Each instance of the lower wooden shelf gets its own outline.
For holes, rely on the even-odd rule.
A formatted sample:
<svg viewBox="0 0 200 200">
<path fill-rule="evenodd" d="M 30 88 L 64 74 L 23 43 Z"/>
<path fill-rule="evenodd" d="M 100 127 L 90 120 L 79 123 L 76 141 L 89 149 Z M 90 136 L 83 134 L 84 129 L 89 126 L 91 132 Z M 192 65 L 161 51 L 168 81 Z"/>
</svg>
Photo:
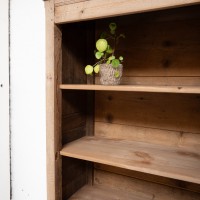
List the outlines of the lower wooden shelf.
<svg viewBox="0 0 200 200">
<path fill-rule="evenodd" d="M 70 157 L 104 164 L 122 168 L 156 175 L 191 182 L 200 184 L 200 154 L 189 149 L 177 147 L 164 146 L 147 143 L 132 141 L 113 139 L 109 139 L 92 136 L 86 136 L 64 146 L 60 153 L 61 155 Z"/>
<path fill-rule="evenodd" d="M 144 194 L 133 192 L 126 192 L 111 188 L 100 186 L 90 186 L 86 185 L 68 199 L 71 200 L 110 200 L 124 199 L 129 200 L 145 200 L 150 199 Z"/>
</svg>

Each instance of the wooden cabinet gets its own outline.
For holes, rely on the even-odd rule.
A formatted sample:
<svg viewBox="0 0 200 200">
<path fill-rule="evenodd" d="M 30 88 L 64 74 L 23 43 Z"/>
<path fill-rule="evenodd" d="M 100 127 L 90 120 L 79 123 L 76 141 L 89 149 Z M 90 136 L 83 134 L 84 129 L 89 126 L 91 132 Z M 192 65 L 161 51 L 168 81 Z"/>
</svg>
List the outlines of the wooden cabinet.
<svg viewBox="0 0 200 200">
<path fill-rule="evenodd" d="M 98 0 L 54 0 L 45 1 L 46 10 L 47 66 L 47 152 L 48 200 L 65 200 L 69 199 L 92 200 L 113 199 L 128 200 L 151 200 L 156 199 L 169 200 L 200 200 L 200 194 L 200 58 L 200 1 L 194 0 L 175 0 L 171 1 L 147 0 L 110 0 L 106 1 Z M 118 86 L 105 86 L 99 85 L 99 76 L 85 76 L 84 71 L 85 64 L 94 63 L 93 52 L 95 45 L 95 39 L 110 22 L 116 22 L 120 30 L 126 34 L 126 38 L 119 46 L 119 51 L 125 58 L 122 84 Z"/>
</svg>

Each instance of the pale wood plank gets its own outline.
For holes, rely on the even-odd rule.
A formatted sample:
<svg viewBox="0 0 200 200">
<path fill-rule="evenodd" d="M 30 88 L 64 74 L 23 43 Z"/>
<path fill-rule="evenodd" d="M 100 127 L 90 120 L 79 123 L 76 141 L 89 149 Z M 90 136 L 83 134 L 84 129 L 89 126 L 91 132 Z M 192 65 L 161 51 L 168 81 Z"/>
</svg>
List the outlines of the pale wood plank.
<svg viewBox="0 0 200 200">
<path fill-rule="evenodd" d="M 86 1 L 90 1 L 88 0 L 55 0 L 55 6 L 61 6 L 71 4 L 82 2 Z"/>
<path fill-rule="evenodd" d="M 146 86 L 144 85 L 161 86 L 175 86 L 179 85 L 184 86 L 200 86 L 200 77 L 183 77 L 179 76 L 177 77 L 173 77 L 165 76 L 167 77 L 161 76 L 163 77 L 155 76 L 134 76 L 127 77 L 123 75 L 121 81 L 121 85 L 141 85 Z M 95 84 L 99 85 L 100 83 L 100 78 L 101 77 L 97 76 L 95 78 Z"/>
<path fill-rule="evenodd" d="M 119 124 L 100 122 L 96 121 L 95 124 L 95 136 L 113 139 L 119 139 L 130 140 L 148 143 L 157 144 L 168 146 L 183 147 L 189 147 L 195 151 L 197 151 L 200 147 L 200 134 L 198 133 L 195 134 L 191 133 L 176 131 L 165 130 L 153 128 L 135 126 Z"/>
<path fill-rule="evenodd" d="M 97 163 L 95 163 L 94 166 L 96 171 L 101 170 L 112 173 L 114 173 L 117 175 L 121 175 L 125 176 L 124 179 L 126 179 L 126 177 L 130 177 L 134 179 L 139 179 L 145 183 L 146 181 L 161 185 L 168 186 L 175 188 L 177 188 L 190 191 L 197 192 L 200 194 L 200 184 L 190 183 L 192 182 L 187 182 L 170 178 L 153 175 L 131 170 L 115 167 L 108 165 L 101 164 Z M 98 178 L 96 177 L 95 177 L 96 179 Z M 108 181 L 109 183 L 109 180 Z M 163 188 L 164 190 L 164 187 Z M 145 189 L 144 190 L 145 192 Z"/>
<path fill-rule="evenodd" d="M 92 90 L 111 91 L 122 91 L 141 92 L 150 92 L 176 93 L 187 93 L 200 94 L 200 86 L 150 86 L 132 85 L 123 85 L 111 86 L 97 85 L 71 84 L 61 84 L 60 87 L 60 89 L 79 90 Z"/>
<path fill-rule="evenodd" d="M 106 187 L 112 187 L 125 192 L 123 193 L 130 192 L 135 192 L 138 194 L 145 194 L 146 198 L 144 199 L 159 200 L 199 200 L 200 198 L 200 194 L 198 193 L 191 192 L 180 189 L 175 188 L 162 185 L 163 184 L 158 184 L 151 182 L 141 180 L 124 176 L 115 174 L 116 173 L 111 173 L 99 170 L 95 170 L 94 172 L 95 180 L 94 184 L 96 185 L 100 185 Z M 133 195 L 133 200 L 134 200 L 134 196 Z"/>
<path fill-rule="evenodd" d="M 184 132 L 196 133 L 200 133 L 200 125 L 199 121 L 200 111 L 199 103 L 200 95 L 192 95 L 164 93 L 145 93 L 123 92 L 97 91 L 95 99 L 95 121 L 102 122 L 132 126 L 142 127 L 172 131 L 177 131 L 181 134 Z"/>
<path fill-rule="evenodd" d="M 109 139 L 104 138 L 87 136 L 73 142 L 64 146 L 60 153 L 61 155 L 95 162 L 114 166 L 123 168 L 147 173 L 191 182 L 196 183 L 200 183 L 200 174 L 196 173 L 200 170 L 200 154 L 192 151 L 188 148 L 164 147 L 160 145 L 155 145 L 147 143 L 138 142 L 125 140 Z"/>
<path fill-rule="evenodd" d="M 200 67 L 199 69 L 200 62 L 199 58 L 200 46 L 200 37 L 199 39 L 200 31 L 200 17 L 198 13 L 200 13 L 200 6 L 194 6 L 192 7 L 187 7 L 176 9 L 134 15 L 130 15 L 111 19 L 98 20 L 96 23 L 97 39 L 101 33 L 105 30 L 111 20 L 117 23 L 119 31 L 125 34 L 126 38 L 120 41 L 117 47 L 118 51 L 117 53 L 124 56 L 124 63 L 123 76 L 125 81 L 130 77 L 141 77 L 141 85 L 143 80 L 151 76 L 155 83 L 157 81 L 156 77 L 162 78 L 163 83 L 166 82 L 172 85 L 170 77 L 175 77 L 172 82 L 176 82 L 175 85 L 179 85 L 179 77 L 196 77 L 200 76 Z M 193 18 L 184 18 L 184 15 L 188 17 L 194 15 Z M 194 85 L 200 85 L 199 80 Z M 163 17 L 166 21 L 160 21 Z M 176 17 L 174 13 L 174 12 L 176 12 Z M 183 83 L 183 85 L 187 83 Z"/>
<path fill-rule="evenodd" d="M 105 1 L 99 0 L 94 0 L 90 1 L 87 1 L 74 4 L 66 5 L 55 7 L 55 23 L 63 23 L 77 21 L 92 19 L 122 15 L 134 13 L 164 9 L 189 5 L 200 3 L 200 1 L 198 0 L 169 0 L 167 1 L 159 0 L 109 0 Z"/>
<path fill-rule="evenodd" d="M 151 196 L 149 196 L 144 193 L 139 193 L 136 191 L 132 192 L 128 192 L 124 193 L 124 191 L 123 191 L 109 187 L 105 187 L 97 185 L 93 186 L 90 186 L 86 185 L 73 195 L 69 200 L 117 200 L 115 199 L 122 200 L 151 200 Z"/>
<path fill-rule="evenodd" d="M 61 36 L 62 34 L 58 27 L 54 23 L 54 0 L 45 1 L 46 25 L 46 97 L 47 101 L 46 105 L 47 127 L 46 125 L 47 139 L 47 200 L 58 200 L 62 199 L 62 190 L 61 185 L 62 181 L 61 172 L 61 156 L 59 155 L 59 151 L 61 147 L 60 119 L 61 107 L 61 93 L 58 86 L 62 81 L 60 76 L 61 70 L 61 63 L 62 59 L 61 50 Z"/>
</svg>

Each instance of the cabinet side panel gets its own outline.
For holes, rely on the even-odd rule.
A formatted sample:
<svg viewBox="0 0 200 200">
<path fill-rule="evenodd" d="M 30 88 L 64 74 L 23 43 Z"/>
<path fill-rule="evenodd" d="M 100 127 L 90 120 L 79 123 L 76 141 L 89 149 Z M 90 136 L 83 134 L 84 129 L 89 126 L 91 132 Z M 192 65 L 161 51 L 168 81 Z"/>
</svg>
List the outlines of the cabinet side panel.
<svg viewBox="0 0 200 200">
<path fill-rule="evenodd" d="M 92 27 L 92 23 L 84 22 L 86 23 L 68 24 L 62 26 L 63 34 L 63 40 L 62 47 L 63 51 L 62 68 L 62 77 L 63 83 L 69 83 L 74 84 L 81 83 L 83 84 L 92 83 L 92 80 L 87 78 L 84 71 L 84 68 L 89 60 L 88 55 L 91 55 L 91 43 L 88 43 L 88 37 L 93 37 L 94 30 Z M 93 122 L 94 124 L 93 115 L 93 93 L 85 91 L 74 91 L 66 90 L 62 92 L 62 145 L 70 142 L 86 135 L 93 135 Z M 84 185 L 92 182 L 92 167 L 90 163 L 84 161 L 68 158 L 63 158 L 62 173 L 63 180 L 62 184 L 63 192 L 63 199 L 69 198 L 70 196 Z"/>
<path fill-rule="evenodd" d="M 62 66 L 61 59 L 62 61 L 61 39 L 62 35 L 60 29 L 54 25 L 54 1 L 50 0 L 45 2 L 46 16 L 46 85 L 47 105 L 46 103 L 47 109 L 47 148 L 47 186 L 48 200 L 62 200 L 61 177 L 61 156 L 60 158 L 59 153 L 61 146 L 60 118 L 61 108 L 61 93 L 58 86 L 61 82 L 61 64 Z"/>
</svg>

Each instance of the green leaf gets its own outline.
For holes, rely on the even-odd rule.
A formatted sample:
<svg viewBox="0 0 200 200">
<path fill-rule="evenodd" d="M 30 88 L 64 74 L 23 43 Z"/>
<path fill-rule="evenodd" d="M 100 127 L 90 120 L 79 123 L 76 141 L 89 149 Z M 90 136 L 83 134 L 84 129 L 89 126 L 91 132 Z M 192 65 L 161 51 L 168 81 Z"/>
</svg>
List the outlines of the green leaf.
<svg viewBox="0 0 200 200">
<path fill-rule="evenodd" d="M 87 65 L 85 68 L 85 73 L 88 75 L 92 75 L 93 69 L 94 68 L 90 65 Z"/>
<path fill-rule="evenodd" d="M 96 47 L 99 52 L 103 52 L 107 50 L 108 43 L 106 39 L 98 39 L 96 43 Z"/>
<path fill-rule="evenodd" d="M 123 57 L 121 55 L 119 58 L 120 61 L 123 61 Z"/>
<path fill-rule="evenodd" d="M 100 52 L 98 50 L 95 54 L 95 56 L 98 60 L 99 59 L 104 55 Z"/>
<path fill-rule="evenodd" d="M 116 79 L 117 78 L 121 75 L 120 74 L 119 71 L 115 71 L 114 75 Z"/>
<path fill-rule="evenodd" d="M 111 65 L 112 63 L 113 68 L 117 68 L 118 67 L 120 63 L 119 59 L 113 59 Z"/>
<path fill-rule="evenodd" d="M 108 61 L 105 63 L 110 64 L 110 60 L 106 60 Z"/>
<path fill-rule="evenodd" d="M 97 65 L 94 67 L 94 72 L 97 73 L 99 73 L 100 67 L 101 66 Z"/>
<path fill-rule="evenodd" d="M 116 23 L 110 23 L 109 26 L 110 30 L 111 30 L 115 31 L 117 27 Z"/>
<path fill-rule="evenodd" d="M 106 51 L 106 53 L 111 54 L 113 53 L 113 50 L 109 44 Z"/>
<path fill-rule="evenodd" d="M 110 61 L 115 59 L 115 56 L 111 56 L 108 58 Z"/>
</svg>

